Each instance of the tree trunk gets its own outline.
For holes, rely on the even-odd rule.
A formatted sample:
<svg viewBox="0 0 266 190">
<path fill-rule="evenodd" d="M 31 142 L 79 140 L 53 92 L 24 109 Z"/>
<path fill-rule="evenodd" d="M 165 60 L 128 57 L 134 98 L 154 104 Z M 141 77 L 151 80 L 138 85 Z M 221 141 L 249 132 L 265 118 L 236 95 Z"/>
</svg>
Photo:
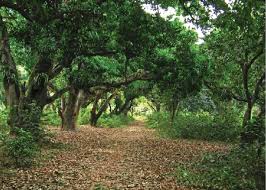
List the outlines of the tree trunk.
<svg viewBox="0 0 266 190">
<path fill-rule="evenodd" d="M 116 92 L 113 93 L 108 97 L 104 101 L 100 106 L 98 104 L 101 97 L 101 95 L 100 94 L 96 96 L 96 98 L 94 102 L 93 107 L 91 111 L 91 114 L 90 123 L 92 126 L 96 126 L 97 124 L 98 119 L 99 119 L 104 112 L 105 112 L 108 107 L 109 103 L 111 100 L 116 94 Z M 98 113 L 97 111 L 98 109 Z"/>
<path fill-rule="evenodd" d="M 250 104 L 248 104 L 244 114 L 242 126 L 245 127 L 251 119 L 252 110 L 253 106 Z"/>
<path fill-rule="evenodd" d="M 98 103 L 101 97 L 101 94 L 96 94 L 95 101 L 94 99 L 93 106 L 91 111 L 90 120 L 90 125 L 92 126 L 96 126 L 97 122 L 97 110 L 99 106 Z"/>
<path fill-rule="evenodd" d="M 126 98 L 124 103 L 123 104 L 121 98 L 119 104 L 117 104 L 115 109 L 114 114 L 118 115 L 122 114 L 127 115 L 128 113 L 128 112 L 132 106 L 132 103 L 135 98 L 136 97 L 129 97 L 131 98 Z"/>
<path fill-rule="evenodd" d="M 80 90 L 73 87 L 71 87 L 67 101 L 65 103 L 62 99 L 61 116 L 61 129 L 67 131 L 72 131 L 76 130 L 77 126 L 77 122 L 81 105 L 82 103 L 82 98 L 83 92 Z"/>
<path fill-rule="evenodd" d="M 171 113 L 170 118 L 171 126 L 175 125 L 174 124 L 174 120 L 175 118 L 178 105 L 178 101 L 177 100 L 173 98 L 171 108 Z"/>
<path fill-rule="evenodd" d="M 156 103 L 155 105 L 156 109 L 156 112 L 160 112 L 161 107 L 160 103 Z"/>
<path fill-rule="evenodd" d="M 8 124 L 11 128 L 11 131 L 15 126 L 15 124 L 13 120 L 16 116 L 17 114 L 20 95 L 20 89 L 19 84 L 18 73 L 13 58 L 11 54 L 8 35 L 7 30 L 5 24 L 2 19 L 1 14 L 0 17 L 0 47 L 1 59 L 0 64 L 1 73 L 2 71 L 4 76 L 3 79 L 3 83 L 7 105 L 10 109 Z"/>
<path fill-rule="evenodd" d="M 25 94 L 20 92 L 20 87 L 18 74 L 15 63 L 12 56 L 9 43 L 8 33 L 2 18 L 0 18 L 0 41 L 1 63 L 0 61 L 1 66 L 1 70 L 4 74 L 3 86 L 4 86 L 7 104 L 10 110 L 8 121 L 8 125 L 10 126 L 10 130 L 12 134 L 16 134 L 16 128 L 21 128 L 32 133 L 36 139 L 40 134 L 39 124 L 42 111 L 43 107 L 37 100 L 37 96 L 31 97 L 24 97 Z M 38 94 L 39 97 L 42 94 Z M 46 100 L 46 98 L 43 99 Z"/>
<path fill-rule="evenodd" d="M 11 53 L 10 48 L 8 37 L 8 33 L 4 23 L 0 14 L 0 54 L 1 58 L 0 65 L 1 70 L 4 74 L 3 83 L 7 105 L 10 109 L 8 124 L 11 129 L 11 133 L 16 133 L 16 128 L 21 128 L 25 130 L 30 131 L 33 135 L 35 137 L 39 136 L 41 130 L 39 126 L 41 114 L 45 105 L 51 102 L 48 92 L 47 86 L 50 78 L 49 73 L 51 74 L 53 69 L 53 65 L 51 60 L 48 55 L 42 54 L 39 59 L 31 73 L 26 88 L 26 82 L 23 86 L 19 84 L 19 79 L 17 69 Z"/>
<path fill-rule="evenodd" d="M 125 105 L 122 111 L 122 112 L 126 117 L 128 114 L 128 113 L 133 105 L 133 99 L 129 101 L 126 101 Z"/>
</svg>

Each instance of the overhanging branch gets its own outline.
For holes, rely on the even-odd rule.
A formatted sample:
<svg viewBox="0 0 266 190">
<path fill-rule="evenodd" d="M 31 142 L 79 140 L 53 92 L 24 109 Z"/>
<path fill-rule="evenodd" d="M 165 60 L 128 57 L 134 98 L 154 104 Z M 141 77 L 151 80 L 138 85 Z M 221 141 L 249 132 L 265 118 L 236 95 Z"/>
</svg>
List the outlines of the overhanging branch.
<svg viewBox="0 0 266 190">
<path fill-rule="evenodd" d="M 47 104 L 49 104 L 56 100 L 56 99 L 60 97 L 65 93 L 68 91 L 69 91 L 70 87 L 66 87 L 64 88 L 59 90 L 54 93 L 55 94 L 47 98 Z"/>
<path fill-rule="evenodd" d="M 260 51 L 251 59 L 247 65 L 248 68 L 250 68 L 253 63 L 262 55 L 263 55 L 263 51 L 264 53 L 263 49 L 264 48 L 260 49 Z"/>
<path fill-rule="evenodd" d="M 131 75 L 130 75 L 125 79 L 115 81 L 107 82 L 101 82 L 101 81 L 94 83 L 93 87 L 102 86 L 103 86 L 115 88 L 120 87 L 124 85 L 127 85 L 135 81 L 140 80 L 151 80 L 155 78 L 148 72 L 146 71 L 139 71 L 135 73 Z"/>
<path fill-rule="evenodd" d="M 210 82 L 209 82 L 205 80 L 204 81 L 204 85 L 210 90 L 214 93 L 219 94 L 221 94 L 222 91 L 227 93 L 225 94 L 231 98 L 235 99 L 235 100 L 243 102 L 247 102 L 248 101 L 244 98 L 236 94 L 224 87 L 214 87 L 210 85 Z M 219 89 L 218 91 L 217 93 L 217 89 Z"/>
</svg>

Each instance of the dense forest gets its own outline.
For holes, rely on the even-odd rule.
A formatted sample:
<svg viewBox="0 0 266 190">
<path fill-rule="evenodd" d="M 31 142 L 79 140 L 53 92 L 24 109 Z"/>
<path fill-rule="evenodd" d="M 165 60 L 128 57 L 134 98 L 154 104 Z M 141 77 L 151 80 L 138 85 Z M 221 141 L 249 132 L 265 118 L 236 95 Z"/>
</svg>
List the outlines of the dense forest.
<svg viewBox="0 0 266 190">
<path fill-rule="evenodd" d="M 119 189 L 172 189 L 247 190 L 265 190 L 265 2 L 261 0 L 117 0 L 0 0 L 0 182 L 0 189 L 63 189 L 91 189 L 96 190 Z"/>
</svg>

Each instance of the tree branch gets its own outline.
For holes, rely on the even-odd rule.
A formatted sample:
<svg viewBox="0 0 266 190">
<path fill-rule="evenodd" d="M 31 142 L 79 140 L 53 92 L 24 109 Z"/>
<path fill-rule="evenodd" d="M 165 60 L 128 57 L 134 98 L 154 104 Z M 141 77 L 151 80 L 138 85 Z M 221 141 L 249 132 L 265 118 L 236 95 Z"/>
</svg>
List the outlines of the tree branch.
<svg viewBox="0 0 266 190">
<path fill-rule="evenodd" d="M 255 87 L 252 100 L 252 104 L 254 104 L 258 98 L 259 92 L 260 92 L 260 88 L 263 84 L 264 81 L 265 83 L 265 70 L 257 82 Z"/>
<path fill-rule="evenodd" d="M 109 56 L 114 55 L 118 52 L 114 51 L 103 50 L 105 49 L 99 51 L 97 52 L 91 52 L 87 50 L 83 50 L 81 51 L 81 55 L 92 57 L 93 56 Z"/>
<path fill-rule="evenodd" d="M 244 98 L 240 96 L 233 93 L 232 91 L 228 90 L 229 89 L 225 87 L 221 88 L 223 87 L 212 87 L 208 81 L 204 80 L 204 85 L 210 90 L 214 93 L 216 94 L 220 94 L 221 91 L 225 91 L 227 93 L 225 94 L 229 96 L 229 97 L 234 99 L 238 101 L 246 102 L 248 101 Z M 219 92 L 218 93 L 216 89 L 218 89 Z"/>
<path fill-rule="evenodd" d="M 129 76 L 128 76 L 126 80 L 125 79 L 116 81 L 107 82 L 103 82 L 99 81 L 93 84 L 93 87 L 102 86 L 110 87 L 115 88 L 120 87 L 124 85 L 127 85 L 135 81 L 140 80 L 151 80 L 155 78 L 148 72 L 146 71 L 139 71 L 135 73 Z"/>
<path fill-rule="evenodd" d="M 249 69 L 254 62 L 262 55 L 264 51 L 263 52 L 263 48 L 249 61 L 251 62 L 247 63 L 247 68 Z"/>
<path fill-rule="evenodd" d="M 48 97 L 46 102 L 48 103 L 46 104 L 49 104 L 56 100 L 56 99 L 60 97 L 65 93 L 68 91 L 69 91 L 70 87 L 66 87 L 66 88 L 61 89 L 55 92 L 55 94 L 49 97 Z"/>
</svg>

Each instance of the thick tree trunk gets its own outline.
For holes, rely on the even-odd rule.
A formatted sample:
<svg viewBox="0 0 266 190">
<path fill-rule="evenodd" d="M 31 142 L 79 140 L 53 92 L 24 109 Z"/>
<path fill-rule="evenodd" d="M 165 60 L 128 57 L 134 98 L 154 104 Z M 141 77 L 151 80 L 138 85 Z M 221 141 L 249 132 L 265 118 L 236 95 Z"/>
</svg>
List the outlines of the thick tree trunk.
<svg viewBox="0 0 266 190">
<path fill-rule="evenodd" d="M 3 83 L 4 88 L 5 92 L 6 101 L 7 105 L 10 109 L 8 124 L 11 128 L 12 130 L 15 126 L 15 122 L 13 120 L 15 116 L 16 118 L 20 95 L 20 91 L 18 75 L 17 69 L 10 51 L 9 40 L 7 30 L 5 24 L 2 19 L 1 14 L 0 16 L 0 51 L 1 55 L 0 66 L 1 72 L 4 74 Z"/>
<path fill-rule="evenodd" d="M 6 100 L 7 98 L 7 104 L 10 109 L 9 117 L 8 119 L 8 123 L 11 129 L 11 133 L 16 134 L 16 128 L 21 128 L 32 133 L 34 137 L 40 136 L 39 135 L 40 130 L 39 127 L 40 118 L 44 104 L 41 104 L 38 97 L 42 96 L 42 93 L 36 94 L 33 97 L 31 91 L 28 92 L 29 97 L 25 97 L 25 89 L 22 94 L 20 91 L 20 87 L 18 74 L 15 63 L 11 54 L 7 30 L 3 21 L 0 17 L 0 41 L 1 63 L 0 61 L 1 66 L 1 70 L 4 74 L 3 87 L 4 85 Z M 35 89 L 39 89 L 34 80 L 30 81 L 30 82 Z M 41 97 L 42 101 L 46 101 L 46 96 L 45 98 Z"/>
<path fill-rule="evenodd" d="M 82 97 L 83 93 L 81 90 L 75 89 L 73 86 L 70 90 L 68 98 L 66 102 L 62 98 L 62 107 L 60 112 L 61 120 L 61 126 L 62 130 L 71 131 L 72 131 L 76 130 L 77 126 L 77 122 L 81 105 L 82 103 Z"/>
<path fill-rule="evenodd" d="M 53 67 L 52 60 L 48 58 L 48 55 L 41 55 L 39 59 L 31 73 L 26 88 L 26 82 L 23 86 L 19 84 L 19 79 L 17 69 L 11 53 L 10 48 L 8 37 L 8 33 L 0 14 L 0 54 L 1 58 L 0 65 L 1 72 L 5 73 L 4 74 L 3 86 L 4 86 L 7 105 L 10 109 L 8 123 L 11 129 L 11 132 L 15 133 L 17 128 L 21 128 L 31 132 L 35 138 L 36 137 L 41 134 L 39 126 L 41 114 L 43 109 L 45 105 L 52 102 L 57 96 L 50 97 L 47 88 L 48 82 L 51 78 L 49 74 L 54 76 L 56 75 L 53 71 Z"/>
</svg>

